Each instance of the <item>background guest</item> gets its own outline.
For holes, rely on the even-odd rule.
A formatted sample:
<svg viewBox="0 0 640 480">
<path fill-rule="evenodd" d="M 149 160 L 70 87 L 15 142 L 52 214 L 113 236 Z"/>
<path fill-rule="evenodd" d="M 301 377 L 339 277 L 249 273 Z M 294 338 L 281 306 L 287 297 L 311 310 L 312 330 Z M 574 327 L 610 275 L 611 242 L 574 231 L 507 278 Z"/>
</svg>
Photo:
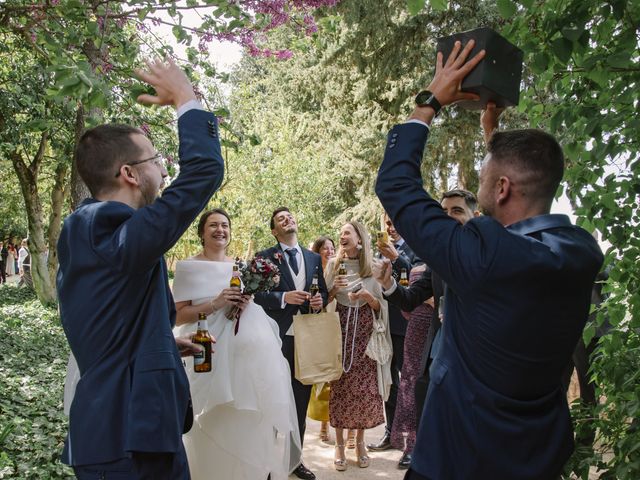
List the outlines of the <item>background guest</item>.
<svg viewBox="0 0 640 480">
<path fill-rule="evenodd" d="M 342 226 L 340 234 L 340 244 L 337 256 L 328 263 L 326 275 L 329 292 L 329 300 L 336 299 L 337 303 L 336 309 L 340 317 L 343 347 L 343 363 L 344 373 L 340 379 L 332 383 L 329 407 L 331 424 L 336 430 L 335 468 L 340 471 L 347 470 L 343 429 L 356 429 L 356 451 L 358 467 L 364 468 L 370 465 L 364 443 L 364 430 L 382 424 L 384 420 L 382 402 L 388 398 L 391 379 L 390 370 L 391 346 L 388 324 L 388 314 L 386 302 L 382 297 L 381 288 L 372 276 L 372 258 L 370 238 L 364 226 L 358 222 L 352 221 Z"/>
<path fill-rule="evenodd" d="M 329 416 L 329 409 L 330 387 L 328 383 L 313 385 L 311 395 L 307 412 L 307 416 L 314 420 L 322 422 L 319 436 L 321 441 L 325 442 L 329 442 L 329 434 L 328 430 Z M 326 271 L 326 267 L 329 260 L 335 256 L 335 243 L 327 236 L 321 236 L 313 242 L 311 249 L 313 252 L 319 254 L 321 258 L 323 271 Z"/>
<path fill-rule="evenodd" d="M 391 435 L 397 403 L 398 388 L 400 383 L 400 373 L 403 367 L 405 334 L 407 329 L 407 322 L 398 306 L 389 304 L 389 320 L 393 354 L 390 366 L 392 382 L 389 398 L 385 403 L 386 422 L 384 435 L 377 443 L 369 444 L 368 448 L 373 451 L 381 451 L 391 448 Z M 400 279 L 403 270 L 408 277 L 414 262 L 420 261 L 395 229 L 389 217 L 385 213 L 385 226 L 389 241 L 385 242 L 378 241 L 377 246 L 381 256 L 390 260 L 395 278 Z M 403 456 L 399 463 L 408 462 Z"/>
</svg>

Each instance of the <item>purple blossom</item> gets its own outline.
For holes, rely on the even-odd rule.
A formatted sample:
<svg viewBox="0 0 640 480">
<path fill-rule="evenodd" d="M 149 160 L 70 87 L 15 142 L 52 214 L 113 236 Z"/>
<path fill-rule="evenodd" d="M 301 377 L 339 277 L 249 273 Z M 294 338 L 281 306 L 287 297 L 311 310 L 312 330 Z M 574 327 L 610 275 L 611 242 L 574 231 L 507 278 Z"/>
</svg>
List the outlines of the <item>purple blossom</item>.
<svg viewBox="0 0 640 480">
<path fill-rule="evenodd" d="M 292 58 L 293 54 L 293 52 L 289 50 L 281 50 L 276 53 L 276 58 L 279 60 L 286 60 Z"/>
<path fill-rule="evenodd" d="M 145 135 L 149 136 L 151 132 L 150 126 L 146 123 L 143 123 L 140 128 L 142 129 L 145 134 Z"/>
</svg>

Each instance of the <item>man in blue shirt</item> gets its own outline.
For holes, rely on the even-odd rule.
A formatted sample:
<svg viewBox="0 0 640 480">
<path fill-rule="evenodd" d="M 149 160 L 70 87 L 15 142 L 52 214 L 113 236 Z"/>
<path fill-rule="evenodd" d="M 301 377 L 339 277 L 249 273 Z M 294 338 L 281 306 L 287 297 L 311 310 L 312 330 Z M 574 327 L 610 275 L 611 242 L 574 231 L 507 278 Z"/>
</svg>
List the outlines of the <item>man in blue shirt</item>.
<svg viewBox="0 0 640 480">
<path fill-rule="evenodd" d="M 392 221 L 411 249 L 447 282 L 441 350 L 431 365 L 429 391 L 407 480 L 446 479 L 540 480 L 557 478 L 573 447 L 572 428 L 567 404 L 560 380 L 589 313 L 591 287 L 604 259 L 601 251 L 591 234 L 571 224 L 567 216 L 548 214 L 563 174 L 564 162 L 561 148 L 552 136 L 539 130 L 498 131 L 491 137 L 480 174 L 479 205 L 485 216 L 475 218 L 463 225 L 446 215 L 440 206 L 422 187 L 420 165 L 431 122 L 441 107 L 462 100 L 478 100 L 476 95 L 459 91 L 462 79 L 484 58 L 484 50 L 465 63 L 473 44 L 472 40 L 463 48 L 458 41 L 445 64 L 439 52 L 435 75 L 427 90 L 417 96 L 417 105 L 408 122 L 391 130 L 375 190 Z"/>
</svg>

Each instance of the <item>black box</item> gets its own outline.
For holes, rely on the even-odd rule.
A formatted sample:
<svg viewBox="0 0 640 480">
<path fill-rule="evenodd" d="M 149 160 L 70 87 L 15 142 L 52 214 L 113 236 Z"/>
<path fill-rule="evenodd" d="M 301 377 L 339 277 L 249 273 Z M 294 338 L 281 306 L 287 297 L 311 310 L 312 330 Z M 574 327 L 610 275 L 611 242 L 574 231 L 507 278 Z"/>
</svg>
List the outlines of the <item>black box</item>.
<svg viewBox="0 0 640 480">
<path fill-rule="evenodd" d="M 473 49 L 466 59 L 470 59 L 483 48 L 486 52 L 484 58 L 464 79 L 461 86 L 463 91 L 480 95 L 480 101 L 464 101 L 457 103 L 464 108 L 473 110 L 484 109 L 488 101 L 494 101 L 497 107 L 513 106 L 518 104 L 519 99 L 523 57 L 522 51 L 490 28 L 479 28 L 438 39 L 437 50 L 443 53 L 443 63 L 446 61 L 453 48 L 455 41 L 459 40 L 463 48 L 472 38 L 476 42 Z"/>
</svg>

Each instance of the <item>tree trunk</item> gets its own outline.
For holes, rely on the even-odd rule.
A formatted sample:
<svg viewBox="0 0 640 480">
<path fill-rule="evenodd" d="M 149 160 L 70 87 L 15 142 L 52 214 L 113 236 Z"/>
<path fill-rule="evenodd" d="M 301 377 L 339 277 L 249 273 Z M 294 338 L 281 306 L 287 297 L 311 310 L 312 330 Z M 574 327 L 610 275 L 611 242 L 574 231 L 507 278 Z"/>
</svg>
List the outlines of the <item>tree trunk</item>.
<svg viewBox="0 0 640 480">
<path fill-rule="evenodd" d="M 58 266 L 57 247 L 57 242 L 62 226 L 62 211 L 67 190 L 65 189 L 67 177 L 68 163 L 64 161 L 60 161 L 56 168 L 54 178 L 54 185 L 51 194 L 51 210 L 48 229 L 48 250 L 49 252 L 47 264 L 47 269 L 51 284 L 55 286 L 56 271 Z"/>
<path fill-rule="evenodd" d="M 48 132 L 44 131 L 41 136 L 39 148 L 33 160 L 27 166 L 21 153 L 16 149 L 10 155 L 14 169 L 18 177 L 23 195 L 27 212 L 29 236 L 29 248 L 31 260 L 31 272 L 35 291 L 38 298 L 43 305 L 51 305 L 56 303 L 56 293 L 54 285 L 51 281 L 45 260 L 47 243 L 44 236 L 42 204 L 39 197 L 37 184 L 40 167 L 48 141 Z"/>
<path fill-rule="evenodd" d="M 86 114 L 83 105 L 80 103 L 77 110 L 74 131 L 74 148 L 70 184 L 71 206 L 72 211 L 76 209 L 84 199 L 90 197 L 90 192 L 78 173 L 76 161 L 76 147 L 84 131 Z"/>
</svg>

